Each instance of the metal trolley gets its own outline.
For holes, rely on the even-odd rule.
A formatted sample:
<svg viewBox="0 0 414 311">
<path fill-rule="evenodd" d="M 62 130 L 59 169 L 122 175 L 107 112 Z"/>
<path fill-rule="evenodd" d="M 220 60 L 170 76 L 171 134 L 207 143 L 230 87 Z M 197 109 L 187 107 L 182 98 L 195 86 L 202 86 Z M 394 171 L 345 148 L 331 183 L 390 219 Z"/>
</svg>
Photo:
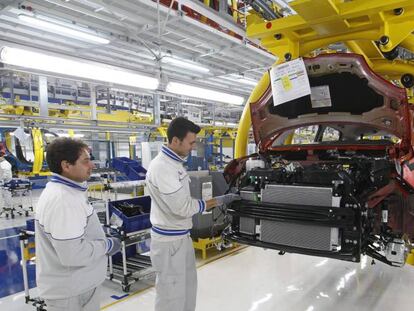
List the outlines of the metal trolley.
<svg viewBox="0 0 414 311">
<path fill-rule="evenodd" d="M 134 232 L 127 233 L 120 227 L 110 226 L 111 230 L 117 232 L 121 240 L 121 261 L 116 261 L 111 257 L 109 257 L 109 261 L 108 268 L 109 272 L 108 279 L 117 283 L 121 284 L 122 290 L 125 292 L 129 292 L 132 284 L 140 280 L 150 278 L 154 273 L 149 256 L 143 255 L 138 253 L 128 256 L 127 252 L 127 248 L 135 245 L 150 238 L 150 229 L 146 229 Z"/>
<path fill-rule="evenodd" d="M 121 284 L 123 292 L 129 292 L 131 285 L 139 280 L 151 278 L 154 274 L 154 271 L 152 267 L 150 257 L 139 253 L 135 253 L 129 254 L 129 249 L 137 244 L 150 239 L 150 228 L 143 228 L 131 231 L 131 227 L 123 225 L 110 225 L 110 205 L 116 203 L 116 202 L 107 201 L 105 205 L 105 225 L 108 234 L 118 236 L 121 240 L 121 254 L 110 257 L 109 256 L 108 267 L 109 272 L 108 279 Z M 140 198 L 136 198 L 138 201 Z"/>
<path fill-rule="evenodd" d="M 12 180 L 2 183 L 0 191 L 3 198 L 3 203 L 8 206 L 3 206 L 2 213 L 4 213 L 6 217 L 15 218 L 15 214 L 29 216 L 29 212 L 33 212 L 32 186 L 32 182 L 27 179 L 19 179 L 13 178 Z M 26 205 L 23 198 L 27 198 L 27 203 Z"/>
<path fill-rule="evenodd" d="M 38 297 L 34 298 L 30 296 L 29 289 L 28 275 L 27 268 L 27 261 L 30 260 L 30 249 L 34 249 L 34 243 L 29 240 L 35 236 L 35 232 L 27 229 L 22 229 L 19 236 L 22 262 L 22 268 L 23 280 L 25 296 L 25 304 L 31 304 L 35 307 L 37 311 L 46 311 L 45 304 L 44 300 Z"/>
</svg>

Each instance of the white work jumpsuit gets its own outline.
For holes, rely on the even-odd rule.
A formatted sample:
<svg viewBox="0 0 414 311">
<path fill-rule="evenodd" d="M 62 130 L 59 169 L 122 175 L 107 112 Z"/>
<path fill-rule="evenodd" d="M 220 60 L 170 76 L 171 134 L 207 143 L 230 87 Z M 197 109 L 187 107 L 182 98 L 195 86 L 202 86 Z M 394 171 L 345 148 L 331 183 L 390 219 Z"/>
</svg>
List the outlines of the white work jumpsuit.
<svg viewBox="0 0 414 311">
<path fill-rule="evenodd" d="M 205 201 L 191 198 L 189 184 L 190 179 L 183 165 L 183 160 L 168 147 L 163 146 L 161 151 L 150 164 L 147 173 L 146 182 L 148 191 L 151 197 L 151 210 L 150 219 L 152 224 L 151 241 L 151 259 L 156 275 L 156 292 L 155 311 L 194 311 L 196 306 L 197 284 L 197 277 L 194 250 L 189 232 L 192 227 L 192 216 L 197 213 L 202 213 L 207 205 Z"/>
<path fill-rule="evenodd" d="M 12 208 L 12 198 L 11 191 L 3 186 L 3 184 L 8 182 L 13 179 L 12 178 L 12 168 L 11 164 L 5 159 L 4 158 L 0 159 L 0 189 L 1 193 L 0 198 L 0 208 Z"/>
</svg>

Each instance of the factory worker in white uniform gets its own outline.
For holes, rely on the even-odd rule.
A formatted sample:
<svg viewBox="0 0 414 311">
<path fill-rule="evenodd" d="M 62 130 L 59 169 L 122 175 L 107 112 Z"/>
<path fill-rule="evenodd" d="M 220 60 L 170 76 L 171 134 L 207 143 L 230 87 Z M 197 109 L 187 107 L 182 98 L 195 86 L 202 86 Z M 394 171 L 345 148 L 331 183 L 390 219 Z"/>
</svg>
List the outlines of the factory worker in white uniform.
<svg viewBox="0 0 414 311">
<path fill-rule="evenodd" d="M 1 193 L 0 198 L 0 209 L 4 208 L 11 208 L 12 203 L 12 199 L 11 192 L 6 188 L 2 185 L 12 180 L 12 167 L 10 163 L 5 159 L 5 152 L 4 150 L 0 150 L 0 189 Z"/>
<path fill-rule="evenodd" d="M 196 134 L 200 131 L 200 127 L 185 118 L 180 117 L 173 120 L 167 129 L 168 145 L 163 147 L 159 154 L 151 162 L 147 172 L 146 183 L 151 199 L 151 210 L 150 219 L 152 224 L 150 253 L 152 264 L 156 273 L 156 292 L 155 311 L 194 311 L 196 306 L 197 278 L 194 250 L 189 232 L 192 227 L 192 216 L 220 205 L 227 204 L 240 198 L 235 194 L 229 194 L 214 198 L 207 201 L 194 199 L 190 196 L 189 177 L 183 165 L 184 160 L 195 146 L 196 142 Z"/>
<path fill-rule="evenodd" d="M 57 138 L 48 146 L 46 157 L 49 168 L 53 173 L 52 178 L 47 184 L 40 197 L 36 207 L 35 215 L 36 273 L 37 288 L 40 297 L 45 300 L 48 311 L 100 311 L 100 301 L 99 288 L 106 276 L 107 264 L 107 256 L 111 256 L 120 250 L 120 240 L 112 237 L 106 237 L 95 211 L 88 201 L 86 182 L 89 178 L 94 165 L 88 152 L 88 146 L 81 141 L 68 138 Z"/>
</svg>

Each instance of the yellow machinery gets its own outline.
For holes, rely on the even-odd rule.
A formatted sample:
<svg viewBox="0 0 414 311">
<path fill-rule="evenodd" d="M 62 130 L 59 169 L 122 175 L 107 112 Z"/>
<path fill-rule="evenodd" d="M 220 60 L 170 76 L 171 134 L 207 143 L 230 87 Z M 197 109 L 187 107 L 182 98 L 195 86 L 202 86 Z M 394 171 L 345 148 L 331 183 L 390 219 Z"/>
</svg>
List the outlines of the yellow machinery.
<svg viewBox="0 0 414 311">
<path fill-rule="evenodd" d="M 221 236 L 217 236 L 219 237 L 205 238 L 200 238 L 196 241 L 193 241 L 193 245 L 194 249 L 199 250 L 200 250 L 202 255 L 202 259 L 205 260 L 207 257 L 207 250 L 210 249 L 217 248 L 215 249 L 222 250 L 223 248 L 223 240 Z M 240 244 L 234 243 L 229 247 L 238 247 L 239 245 Z"/>
<path fill-rule="evenodd" d="M 409 254 L 407 258 L 406 263 L 414 266 L 414 249 L 412 249 L 410 254 Z"/>
<path fill-rule="evenodd" d="M 197 241 L 193 241 L 193 247 L 198 250 L 201 250 L 202 254 L 202 259 L 206 259 L 207 257 L 207 250 L 212 248 L 216 247 L 217 243 L 219 243 L 223 240 L 222 239 L 221 237 L 216 237 L 212 238 L 198 239 Z"/>
<path fill-rule="evenodd" d="M 32 129 L 33 144 L 34 154 L 34 160 L 33 165 L 32 172 L 34 175 L 39 174 L 42 169 L 44 156 L 44 151 L 43 144 L 42 133 L 40 129 L 34 128 L 36 129 Z"/>
<path fill-rule="evenodd" d="M 91 107 L 87 106 L 78 105 L 68 100 L 64 105 L 54 104 L 48 103 L 48 112 L 51 119 L 45 122 L 51 123 L 55 122 L 52 118 L 59 118 L 63 120 L 68 124 L 81 125 L 89 125 L 81 121 L 91 120 L 92 114 Z M 109 113 L 102 107 L 97 107 L 97 122 L 114 122 L 113 127 L 127 127 L 128 123 L 133 124 L 150 124 L 153 122 L 153 118 L 152 114 L 135 111 L 131 112 L 123 110 L 114 110 Z M 0 98 L 0 113 L 7 114 L 14 116 L 39 116 L 39 105 L 30 101 L 21 100 L 17 95 L 15 99 L 15 104 L 12 105 L 7 103 L 4 99 Z"/>
<path fill-rule="evenodd" d="M 299 14 L 265 21 L 261 15 L 254 11 L 250 11 L 247 17 L 247 33 L 248 37 L 260 40 L 262 46 L 278 57 L 277 64 L 289 60 L 308 55 L 318 49 L 326 49 L 330 45 L 336 43 L 343 43 L 350 51 L 363 55 L 373 70 L 388 80 L 400 80 L 402 75 L 414 72 L 414 63 L 400 60 L 393 60 L 398 46 L 414 52 L 414 0 L 355 0 L 351 1 L 335 0 L 296 0 L 288 4 Z M 270 85 L 269 74 L 265 73 L 248 100 L 240 120 L 236 144 L 235 157 L 245 156 L 249 130 L 251 125 L 250 110 L 250 104 L 256 102 Z M 413 104 L 412 90 L 407 89 L 410 99 Z"/>
</svg>

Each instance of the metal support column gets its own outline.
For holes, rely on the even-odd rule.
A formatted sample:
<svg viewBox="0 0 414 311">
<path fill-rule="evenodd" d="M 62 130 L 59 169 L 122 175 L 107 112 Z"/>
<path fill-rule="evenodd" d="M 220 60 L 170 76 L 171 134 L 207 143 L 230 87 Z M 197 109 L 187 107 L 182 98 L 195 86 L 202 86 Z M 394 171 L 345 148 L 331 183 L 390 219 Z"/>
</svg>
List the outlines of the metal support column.
<svg viewBox="0 0 414 311">
<path fill-rule="evenodd" d="M 97 111 L 96 94 L 96 87 L 93 85 L 91 85 L 90 88 L 90 99 L 91 115 L 91 119 L 95 121 L 97 120 Z"/>
<path fill-rule="evenodd" d="M 105 139 L 106 137 L 107 149 L 107 154 L 106 158 L 108 162 L 108 167 L 110 164 L 112 151 L 111 148 L 112 150 L 111 146 L 112 147 L 110 139 L 111 139 L 111 135 L 110 132 L 106 132 L 106 136 Z"/>
<path fill-rule="evenodd" d="M 107 88 L 107 100 L 106 111 L 107 113 L 111 113 L 111 97 L 110 90 L 111 92 L 110 88 Z M 116 102 L 116 98 L 114 101 L 114 105 Z"/>
<path fill-rule="evenodd" d="M 135 160 L 137 158 L 136 155 L 136 151 L 137 137 L 135 136 L 130 136 L 129 139 L 129 156 L 130 158 Z"/>
<path fill-rule="evenodd" d="M 47 81 L 47 77 L 43 76 L 39 76 L 38 85 L 39 101 L 39 105 L 40 111 L 39 113 L 41 117 L 48 117 L 48 94 Z"/>
<path fill-rule="evenodd" d="M 14 86 L 13 75 L 12 71 L 9 75 L 10 87 L 10 105 L 14 105 L 15 103 Z"/>
<path fill-rule="evenodd" d="M 91 137 L 92 141 L 91 145 L 92 149 L 92 153 L 95 159 L 96 160 L 100 160 L 101 158 L 100 154 L 101 148 L 100 142 L 101 144 L 101 142 L 99 138 L 99 133 L 97 132 L 91 132 Z"/>
<path fill-rule="evenodd" d="M 154 119 L 154 124 L 158 126 L 161 125 L 160 107 L 160 98 L 159 94 L 154 94 L 153 97 L 153 101 L 154 113 L 153 111 Z"/>
<path fill-rule="evenodd" d="M 220 138 L 220 164 L 222 167 L 223 163 L 223 138 Z M 234 148 L 233 149 L 234 151 Z"/>
</svg>

